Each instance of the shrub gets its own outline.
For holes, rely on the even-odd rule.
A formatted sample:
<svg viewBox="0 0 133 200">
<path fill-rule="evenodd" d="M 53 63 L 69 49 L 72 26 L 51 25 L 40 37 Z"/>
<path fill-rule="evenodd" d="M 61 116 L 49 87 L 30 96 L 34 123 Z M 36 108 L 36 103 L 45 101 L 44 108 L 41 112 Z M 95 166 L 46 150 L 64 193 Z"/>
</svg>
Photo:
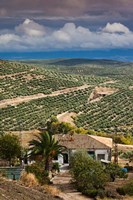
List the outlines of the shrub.
<svg viewBox="0 0 133 200">
<path fill-rule="evenodd" d="M 45 185 L 44 188 L 46 192 L 54 197 L 55 197 L 59 196 L 60 192 L 60 190 L 50 185 Z"/>
<path fill-rule="evenodd" d="M 38 185 L 38 181 L 34 174 L 30 173 L 28 173 L 24 172 L 24 174 L 23 172 L 20 178 L 20 180 L 25 186 L 29 187 L 36 186 Z"/>
<path fill-rule="evenodd" d="M 124 168 L 126 168 L 128 172 L 133 171 L 133 166 L 131 166 L 125 165 Z"/>
<path fill-rule="evenodd" d="M 120 187 L 122 188 L 117 188 L 116 191 L 121 195 L 126 195 L 125 190 L 124 192 L 124 188 Z"/>
<path fill-rule="evenodd" d="M 116 177 L 123 178 L 127 178 L 127 175 L 125 171 L 121 169 L 121 167 L 117 164 L 113 163 L 109 163 L 106 167 L 105 169 L 105 173 L 108 175 L 109 181 L 115 181 Z"/>
<path fill-rule="evenodd" d="M 107 192 L 104 190 L 103 189 L 99 189 L 97 195 L 99 197 L 102 199 L 106 197 L 107 196 Z"/>
<path fill-rule="evenodd" d="M 59 167 L 59 163 L 58 162 L 54 162 L 56 163 L 53 163 L 52 170 L 58 171 L 59 172 L 60 171 Z"/>
<path fill-rule="evenodd" d="M 133 180 L 130 181 L 130 182 L 119 188 L 117 188 L 117 192 L 121 195 L 127 195 L 125 194 L 132 196 L 133 196 Z"/>
<path fill-rule="evenodd" d="M 0 177 L 6 177 L 6 171 L 4 170 L 0 170 Z"/>
<path fill-rule="evenodd" d="M 94 160 L 84 151 L 79 151 L 75 153 L 74 154 L 71 159 L 70 164 L 70 170 L 73 178 L 76 183 L 77 187 L 78 190 L 87 195 L 91 197 L 93 196 L 97 196 L 98 192 L 98 190 L 103 190 L 105 184 L 107 180 L 107 177 L 102 166 L 100 162 Z"/>
<path fill-rule="evenodd" d="M 83 194 L 88 196 L 92 198 L 96 197 L 98 193 L 98 190 L 96 189 L 86 189 L 82 191 Z"/>
<path fill-rule="evenodd" d="M 125 152 L 121 154 L 121 158 L 128 159 L 130 163 L 131 162 L 133 161 L 133 151 L 128 151 L 126 152 Z"/>
<path fill-rule="evenodd" d="M 48 173 L 48 172 L 44 170 L 44 167 L 42 163 L 38 162 L 36 163 L 35 163 L 29 166 L 25 166 L 27 167 L 25 169 L 27 173 L 31 173 L 35 175 L 35 176 L 39 182 L 41 184 L 48 183 L 49 182 Z"/>
<path fill-rule="evenodd" d="M 0 135 L 0 158 L 4 159 L 8 161 L 9 161 L 10 165 L 14 163 L 11 162 L 16 158 L 20 158 L 21 156 L 21 147 L 19 139 L 17 136 L 9 134 L 3 134 L 5 135 Z"/>
</svg>

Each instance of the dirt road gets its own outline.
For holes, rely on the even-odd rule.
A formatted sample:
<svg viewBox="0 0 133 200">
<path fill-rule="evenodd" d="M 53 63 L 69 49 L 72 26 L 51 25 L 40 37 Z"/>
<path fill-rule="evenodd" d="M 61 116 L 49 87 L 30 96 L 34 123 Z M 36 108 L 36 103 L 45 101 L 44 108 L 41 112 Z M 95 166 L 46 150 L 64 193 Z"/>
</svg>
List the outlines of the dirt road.
<svg viewBox="0 0 133 200">
<path fill-rule="evenodd" d="M 46 94 L 41 93 L 33 95 L 27 96 L 22 96 L 10 99 L 7 99 L 0 101 L 0 108 L 4 108 L 8 106 L 8 105 L 12 105 L 14 106 L 24 102 L 30 102 L 28 101 L 33 100 L 41 98 L 50 97 L 57 96 L 61 94 L 65 94 L 67 93 L 76 91 L 81 90 L 89 87 L 87 86 L 89 85 L 81 85 L 83 86 L 68 88 L 61 90 L 55 91 L 50 94 L 44 95 Z"/>
<path fill-rule="evenodd" d="M 75 189 L 74 185 L 73 184 L 72 182 L 71 184 L 71 175 L 67 172 L 61 172 L 60 174 L 53 179 L 53 183 L 55 187 L 56 187 L 63 192 L 60 193 L 60 197 L 64 199 L 65 200 L 90 200 L 92 199 L 83 195 Z"/>
</svg>

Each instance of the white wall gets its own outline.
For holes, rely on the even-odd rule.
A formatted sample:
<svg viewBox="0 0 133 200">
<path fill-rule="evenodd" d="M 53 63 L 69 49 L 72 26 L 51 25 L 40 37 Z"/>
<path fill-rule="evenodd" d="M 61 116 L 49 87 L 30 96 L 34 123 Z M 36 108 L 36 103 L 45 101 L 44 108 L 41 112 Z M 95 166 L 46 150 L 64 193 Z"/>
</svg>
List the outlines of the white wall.
<svg viewBox="0 0 133 200">
<path fill-rule="evenodd" d="M 101 149 L 103 150 L 99 149 L 96 150 L 95 148 L 95 150 L 93 149 L 95 151 L 96 161 L 97 159 L 97 155 L 100 154 L 104 154 L 105 156 L 105 160 L 109 160 L 110 156 L 109 153 L 110 155 L 110 151 L 106 149 Z M 71 150 L 71 155 L 75 152 L 77 151 L 75 150 Z M 90 151 L 90 149 L 86 150 L 89 151 Z"/>
<path fill-rule="evenodd" d="M 94 152 L 95 150 L 96 161 L 97 159 L 97 155 L 100 154 L 104 154 L 105 156 L 105 160 L 109 160 L 109 152 L 110 154 L 109 150 L 105 149 L 101 150 L 96 149 L 98 150 L 95 149 Z M 58 160 L 56 161 L 58 161 L 60 165 L 62 165 L 64 161 L 63 159 L 63 155 L 59 154 L 61 155 L 58 155 Z M 68 161 L 73 154 L 74 152 L 75 154 L 76 150 L 69 150 L 65 153 L 68 153 Z M 89 150 L 90 149 L 86 150 L 89 151 Z"/>
<path fill-rule="evenodd" d="M 61 166 L 63 163 L 63 155 L 59 154 L 58 157 L 58 161 Z"/>
<path fill-rule="evenodd" d="M 100 154 L 105 154 L 105 160 L 109 160 L 108 150 L 95 150 L 96 161 L 97 159 L 97 155 Z"/>
</svg>

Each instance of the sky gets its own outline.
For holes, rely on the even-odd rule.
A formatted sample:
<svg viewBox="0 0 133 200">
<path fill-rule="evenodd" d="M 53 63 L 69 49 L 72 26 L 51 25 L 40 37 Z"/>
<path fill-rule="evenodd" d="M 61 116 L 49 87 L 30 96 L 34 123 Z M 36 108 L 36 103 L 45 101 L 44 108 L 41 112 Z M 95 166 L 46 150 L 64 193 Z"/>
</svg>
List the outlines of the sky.
<svg viewBox="0 0 133 200">
<path fill-rule="evenodd" d="M 128 59 L 128 55 L 130 54 L 130 60 L 133 47 L 133 0 L 61 0 L 0 0 L 0 56 L 8 54 L 12 52 L 21 54 L 35 52 L 47 52 L 47 54 L 53 52 L 64 52 L 63 56 L 68 55 L 65 52 L 71 52 L 71 56 L 78 56 L 80 51 L 82 52 L 93 52 L 93 57 L 97 57 L 97 51 L 102 59 L 106 53 L 107 57 L 111 57 L 111 52 L 117 58 Z M 88 56 L 92 54 L 88 53 Z"/>
</svg>

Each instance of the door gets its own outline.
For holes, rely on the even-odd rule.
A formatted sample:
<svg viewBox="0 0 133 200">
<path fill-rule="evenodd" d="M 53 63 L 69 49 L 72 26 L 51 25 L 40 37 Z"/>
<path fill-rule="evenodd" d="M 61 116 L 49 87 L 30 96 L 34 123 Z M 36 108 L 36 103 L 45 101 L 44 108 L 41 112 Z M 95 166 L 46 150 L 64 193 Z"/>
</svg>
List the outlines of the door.
<svg viewBox="0 0 133 200">
<path fill-rule="evenodd" d="M 68 164 L 68 155 L 69 154 L 65 153 L 63 155 L 63 160 L 64 164 Z"/>
</svg>

